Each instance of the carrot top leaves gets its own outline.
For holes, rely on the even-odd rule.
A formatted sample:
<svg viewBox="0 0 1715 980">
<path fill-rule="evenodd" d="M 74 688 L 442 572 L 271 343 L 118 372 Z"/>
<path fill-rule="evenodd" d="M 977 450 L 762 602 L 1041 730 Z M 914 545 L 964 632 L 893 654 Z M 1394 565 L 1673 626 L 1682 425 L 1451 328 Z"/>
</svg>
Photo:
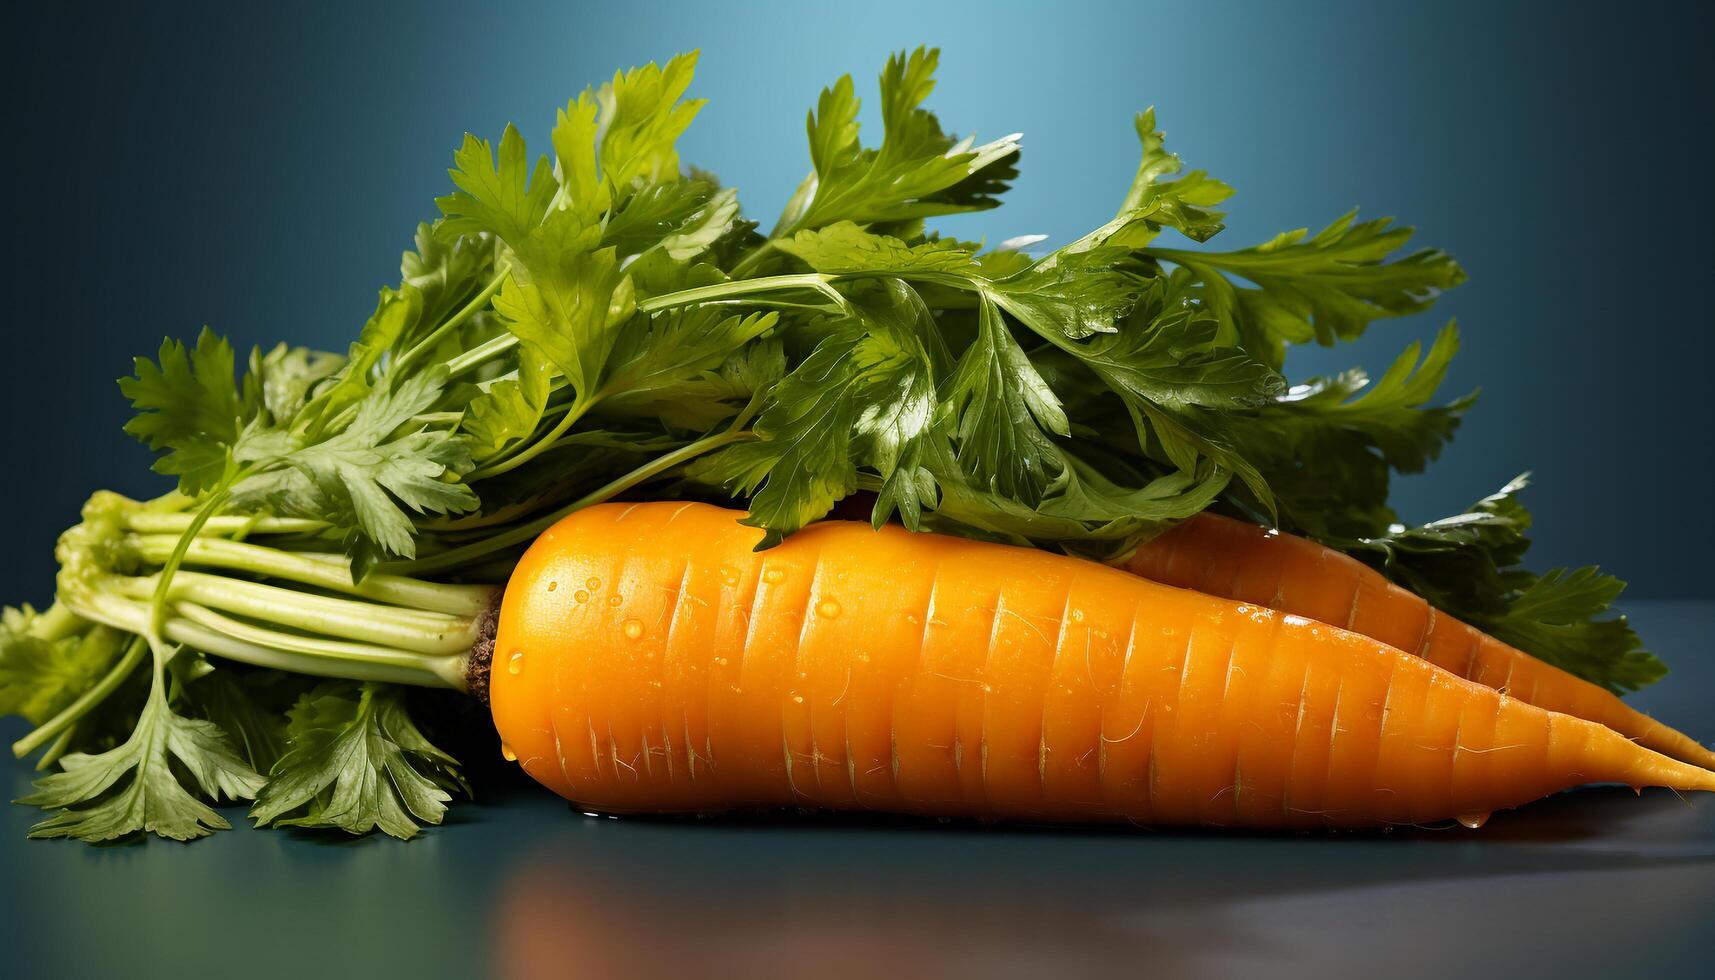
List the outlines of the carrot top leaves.
<svg viewBox="0 0 1715 980">
<path fill-rule="evenodd" d="M 120 385 L 138 412 L 126 429 L 162 454 L 155 469 L 178 478 L 178 491 L 146 504 L 98 494 L 62 541 L 59 603 L 41 615 L 9 614 L 0 626 L 0 706 L 41 726 L 14 748 L 63 765 L 30 800 L 56 811 L 42 831 L 97 840 L 144 831 L 185 838 L 225 824 L 206 800 L 255 797 L 258 822 L 408 835 L 437 820 L 462 781 L 454 761 L 422 737 L 396 684 L 459 686 L 461 648 L 524 547 L 565 513 L 612 497 L 737 499 L 773 544 L 860 492 L 873 494 L 872 520 L 1108 557 L 1211 505 L 1240 512 L 1346 549 L 1449 610 L 1550 661 L 1616 690 L 1649 683 L 1662 669 L 1608 611 L 1620 583 L 1591 569 L 1534 576 L 1522 568 L 1528 515 L 1508 492 L 1447 523 L 1403 529 L 1389 505 L 1390 476 L 1433 462 L 1472 402 L 1438 394 L 1458 339 L 1450 326 L 1427 351 L 1412 343 L 1374 383 L 1359 369 L 1293 384 L 1286 375 L 1292 345 L 1351 341 L 1379 320 L 1425 310 L 1464 273 L 1444 251 L 1408 248 L 1412 229 L 1352 216 L 1233 251 L 1213 247 L 1232 188 L 1169 153 L 1152 108 L 1135 117 L 1140 164 L 1111 221 L 1068 243 L 1022 234 L 993 246 L 942 236 L 926 224 L 940 216 L 995 208 L 1018 172 L 1019 135 L 983 142 L 950 134 L 927 108 L 939 53 L 924 48 L 891 57 L 879 78 L 881 138 L 865 146 L 850 76 L 823 90 L 806 120 L 809 172 L 764 236 L 733 189 L 680 160 L 677 144 L 703 104 L 690 96 L 695 54 L 622 72 L 564 104 L 535 152 L 512 125 L 495 142 L 467 135 L 452 155 L 451 186 L 343 355 L 280 345 L 240 361 L 228 343 L 206 329 L 192 346 L 169 340 Z M 313 690 L 299 674 L 342 679 Z"/>
<path fill-rule="evenodd" d="M 920 106 L 934 88 L 939 51 L 922 48 L 890 57 L 880 77 L 880 93 L 884 132 L 879 148 L 863 148 L 856 119 L 860 103 L 848 74 L 822 93 L 808 120 L 812 173 L 805 179 L 776 224 L 775 239 L 845 221 L 887 229 L 919 227 L 923 218 L 993 208 L 1016 174 L 1017 134 L 975 147 L 944 133 L 936 117 Z"/>
<path fill-rule="evenodd" d="M 1522 475 L 1458 515 L 1417 526 L 1393 525 L 1377 536 L 1338 542 L 1345 550 L 1385 572 L 1442 609 L 1543 660 L 1615 692 L 1630 691 L 1656 681 L 1667 672 L 1664 663 L 1646 651 L 1624 617 L 1609 614 L 1625 583 L 1592 567 L 1551 570 L 1539 576 L 1523 568 L 1531 517 L 1516 495 L 1528 486 L 1528 475 Z"/>
<path fill-rule="evenodd" d="M 142 831 L 180 840 L 194 839 L 230 825 L 198 795 L 211 799 L 245 800 L 254 798 L 266 782 L 235 753 L 228 734 L 213 722 L 181 716 L 169 707 L 166 682 L 158 671 L 134 729 L 126 741 L 98 755 L 70 754 L 59 759 L 63 770 L 39 780 L 34 793 L 18 801 L 50 810 L 52 815 L 32 828 L 31 837 L 72 837 L 88 841 L 112 840 Z"/>
<path fill-rule="evenodd" d="M 382 685 L 330 682 L 304 693 L 289 711 L 288 749 L 276 762 L 250 816 L 260 825 L 339 830 L 359 835 L 376 829 L 406 840 L 420 831 L 420 823 L 439 824 L 454 791 L 470 794 L 456 761 L 431 743 L 409 718 L 400 690 Z"/>
</svg>

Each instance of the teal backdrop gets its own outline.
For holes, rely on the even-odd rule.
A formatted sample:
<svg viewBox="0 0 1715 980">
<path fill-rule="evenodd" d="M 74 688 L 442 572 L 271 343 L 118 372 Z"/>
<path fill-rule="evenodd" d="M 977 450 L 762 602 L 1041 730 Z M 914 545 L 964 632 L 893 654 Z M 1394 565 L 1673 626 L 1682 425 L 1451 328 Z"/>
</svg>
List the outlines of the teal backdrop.
<svg viewBox="0 0 1715 980">
<path fill-rule="evenodd" d="M 771 219 L 807 168 L 802 119 L 820 87 L 849 70 L 868 91 L 888 51 L 925 42 L 945 48 L 935 106 L 950 129 L 989 137 L 1024 132 L 1023 174 L 1004 209 L 945 224 L 963 236 L 1071 238 L 1110 216 L 1136 163 L 1131 113 L 1153 103 L 1175 151 L 1238 188 L 1224 244 L 1243 245 L 1362 206 L 1418 225 L 1422 240 L 1456 252 L 1472 277 L 1431 316 L 1379 324 L 1361 344 L 1333 353 L 1304 350 L 1290 364 L 1297 374 L 1387 362 L 1404 344 L 1457 315 L 1468 337 L 1449 392 L 1484 389 L 1478 410 L 1432 474 L 1400 482 L 1397 502 L 1415 520 L 1455 510 L 1526 468 L 1537 473 L 1538 565 L 1597 562 L 1633 581 L 1635 595 L 1715 597 L 1705 496 L 1710 477 L 1706 290 L 1711 212 L 1707 162 L 1711 8 L 1700 4 L 1294 3 L 656 3 L 414 4 L 9 5 L 5 17 L 7 237 L 3 411 L 10 463 L 0 496 L 9 519 L 0 599 L 47 600 L 54 538 L 93 487 L 156 493 L 145 453 L 119 431 L 128 411 L 111 381 L 166 334 L 191 335 L 205 322 L 244 345 L 281 339 L 336 348 L 352 337 L 446 180 L 445 167 L 464 130 L 494 136 L 509 119 L 539 141 L 565 99 L 620 67 L 701 47 L 698 94 L 711 102 L 682 145 L 684 157 L 740 186 L 749 214 Z"/>
</svg>

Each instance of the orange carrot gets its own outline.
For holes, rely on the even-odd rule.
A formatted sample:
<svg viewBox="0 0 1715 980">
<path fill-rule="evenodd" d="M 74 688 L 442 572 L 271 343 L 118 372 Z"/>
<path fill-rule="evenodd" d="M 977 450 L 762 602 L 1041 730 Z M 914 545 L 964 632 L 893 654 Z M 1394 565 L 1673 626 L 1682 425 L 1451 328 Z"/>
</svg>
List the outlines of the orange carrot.
<svg viewBox="0 0 1715 980">
<path fill-rule="evenodd" d="M 1598 722 L 1656 751 L 1704 767 L 1715 767 L 1715 753 L 1688 736 L 1633 709 L 1606 690 L 1528 655 L 1443 612 L 1355 559 L 1312 541 L 1210 513 L 1201 513 L 1145 544 L 1121 567 L 1153 581 L 1267 607 L 1348 629 L 1418 656 L 1439 667 L 1542 708 Z"/>
<path fill-rule="evenodd" d="M 736 523 L 740 514 L 697 503 L 596 506 L 569 517 L 538 538 L 513 575 L 501 607 L 490 692 L 494 720 L 507 748 L 532 777 L 585 809 L 608 812 L 701 812 L 787 806 L 1036 820 L 1265 827 L 1366 826 L 1484 816 L 1592 780 L 1715 791 L 1715 773 L 1669 759 L 1592 722 L 1543 710 L 1461 678 L 1372 639 L 1284 613 L 1160 585 L 1098 564 L 1032 550 L 836 521 L 814 525 L 770 551 L 754 552 L 762 532 Z"/>
</svg>

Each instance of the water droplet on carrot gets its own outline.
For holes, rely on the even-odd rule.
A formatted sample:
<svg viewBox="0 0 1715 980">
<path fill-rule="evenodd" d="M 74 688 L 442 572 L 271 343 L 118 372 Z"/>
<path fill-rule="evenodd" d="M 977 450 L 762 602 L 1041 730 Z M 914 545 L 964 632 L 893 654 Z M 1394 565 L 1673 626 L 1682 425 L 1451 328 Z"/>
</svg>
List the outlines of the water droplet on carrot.
<svg viewBox="0 0 1715 980">
<path fill-rule="evenodd" d="M 521 651 L 513 651 L 510 655 L 508 659 L 507 669 L 510 674 L 516 675 L 522 672 L 524 664 L 524 653 Z"/>
<path fill-rule="evenodd" d="M 737 571 L 729 567 L 723 566 L 720 572 L 720 578 L 723 583 L 729 587 L 737 584 L 739 580 Z"/>
<path fill-rule="evenodd" d="M 764 582 L 771 584 L 777 584 L 783 581 L 785 577 L 785 571 L 778 569 L 767 569 L 762 576 Z"/>
<path fill-rule="evenodd" d="M 818 604 L 816 608 L 817 613 L 822 617 L 830 619 L 837 618 L 840 614 L 842 610 L 840 605 L 836 600 L 830 599 L 825 599 Z"/>
<path fill-rule="evenodd" d="M 799 704 L 804 703 L 804 698 L 801 696 L 794 696 L 793 699 L 794 703 Z"/>
<path fill-rule="evenodd" d="M 587 602 L 590 597 L 589 593 L 584 590 L 580 589 L 574 592 L 574 600 L 579 604 Z"/>
<path fill-rule="evenodd" d="M 509 745 L 502 743 L 501 748 L 501 753 L 504 759 L 509 762 L 513 762 L 517 760 L 517 756 L 515 752 Z"/>
<path fill-rule="evenodd" d="M 556 590 L 558 585 L 557 581 L 551 581 L 546 585 L 547 591 L 552 592 Z"/>
<path fill-rule="evenodd" d="M 590 577 L 585 584 L 588 589 L 593 591 L 599 589 L 601 585 L 601 580 L 597 577 Z"/>
<path fill-rule="evenodd" d="M 1456 818 L 1458 822 L 1467 828 L 1474 830 L 1479 829 L 1484 826 L 1490 817 L 1490 813 L 1483 812 L 1477 813 L 1461 814 Z"/>
<path fill-rule="evenodd" d="M 626 638 L 634 640 L 638 639 L 643 635 L 644 629 L 643 625 L 638 619 L 626 619 L 622 625 L 622 630 L 623 634 Z"/>
<path fill-rule="evenodd" d="M 608 597 L 607 601 L 610 606 L 617 607 L 621 605 L 624 601 L 622 596 L 618 594 L 615 594 Z"/>
<path fill-rule="evenodd" d="M 1074 623 L 1079 623 L 1083 622 L 1085 618 L 1085 612 L 1081 609 L 1074 609 L 1071 613 L 1071 618 Z"/>
</svg>

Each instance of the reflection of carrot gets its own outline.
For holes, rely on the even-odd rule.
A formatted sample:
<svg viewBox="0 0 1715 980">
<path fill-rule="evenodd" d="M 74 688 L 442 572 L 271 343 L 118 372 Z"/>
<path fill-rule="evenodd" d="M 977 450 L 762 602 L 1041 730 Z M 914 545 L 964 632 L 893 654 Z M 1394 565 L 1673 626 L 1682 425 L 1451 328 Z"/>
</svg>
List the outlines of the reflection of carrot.
<svg viewBox="0 0 1715 980">
<path fill-rule="evenodd" d="M 1610 692 L 1543 662 L 1429 606 L 1427 602 L 1354 559 L 1312 541 L 1210 513 L 1203 512 L 1142 546 L 1122 567 L 1151 580 L 1228 599 L 1254 603 L 1348 629 L 1419 656 L 1437 666 L 1537 706 L 1601 723 L 1651 749 L 1706 768 L 1715 766 L 1715 753 L 1678 731 L 1634 710 Z"/>
<path fill-rule="evenodd" d="M 1044 820 L 1121 820 L 1174 825 L 1355 826 L 1479 816 L 1591 780 L 1715 790 L 1715 774 L 1641 748 L 1601 725 L 1533 707 L 1371 639 L 1301 618 L 1160 585 L 1100 565 L 1037 551 L 841 522 L 818 523 L 769 552 L 753 552 L 761 532 L 737 523 L 739 514 L 695 503 L 597 506 L 571 516 L 540 537 L 517 568 L 502 605 L 490 697 L 499 734 L 533 777 L 588 809 L 619 812 L 705 811 L 786 805 Z"/>
</svg>

